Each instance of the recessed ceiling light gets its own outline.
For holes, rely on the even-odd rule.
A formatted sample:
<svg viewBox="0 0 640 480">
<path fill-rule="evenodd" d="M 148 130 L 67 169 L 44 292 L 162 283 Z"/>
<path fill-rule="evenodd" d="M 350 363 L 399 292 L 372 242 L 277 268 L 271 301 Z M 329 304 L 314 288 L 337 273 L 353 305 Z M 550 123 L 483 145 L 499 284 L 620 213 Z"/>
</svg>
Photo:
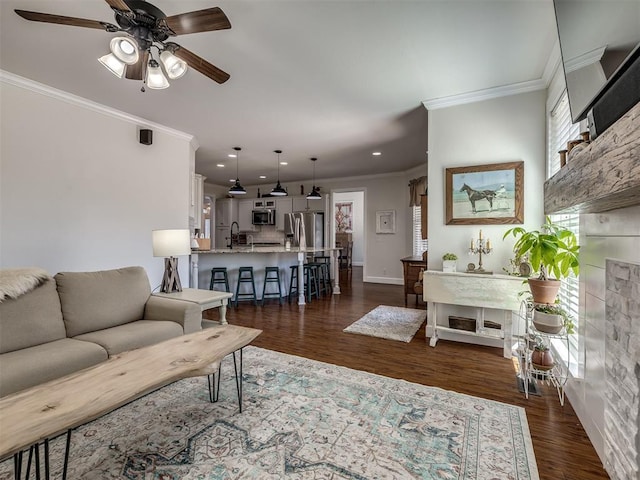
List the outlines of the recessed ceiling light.
<svg viewBox="0 0 640 480">
<path fill-rule="evenodd" d="M 226 167 L 225 166 L 224 164 L 219 163 L 215 166 L 222 168 Z"/>
<path fill-rule="evenodd" d="M 231 158 L 237 158 L 237 155 L 235 154 L 228 154 L 228 157 Z"/>
<path fill-rule="evenodd" d="M 373 152 L 372 155 L 375 156 L 380 156 L 381 154 L 381 152 Z"/>
<path fill-rule="evenodd" d="M 284 161 L 282 161 L 281 160 L 280 165 L 288 165 L 288 162 Z"/>
<path fill-rule="evenodd" d="M 261 179 L 265 179 L 268 178 L 264 175 L 260 175 L 259 178 Z"/>
</svg>

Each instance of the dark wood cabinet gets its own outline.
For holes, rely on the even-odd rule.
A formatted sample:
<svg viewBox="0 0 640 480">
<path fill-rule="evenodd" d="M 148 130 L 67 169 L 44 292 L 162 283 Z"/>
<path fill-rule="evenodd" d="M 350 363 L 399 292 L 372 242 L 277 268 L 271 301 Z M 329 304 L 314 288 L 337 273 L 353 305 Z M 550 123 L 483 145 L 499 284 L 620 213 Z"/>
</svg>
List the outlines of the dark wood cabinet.
<svg viewBox="0 0 640 480">
<path fill-rule="evenodd" d="M 409 294 L 416 295 L 416 305 L 418 301 L 418 296 L 422 294 L 422 292 L 417 293 L 414 288 L 415 283 L 419 281 L 419 274 L 421 270 L 426 270 L 427 260 L 425 251 L 424 257 L 419 257 L 413 256 L 402 258 L 404 278 L 404 288 L 405 306 L 407 306 L 407 298 Z"/>
</svg>

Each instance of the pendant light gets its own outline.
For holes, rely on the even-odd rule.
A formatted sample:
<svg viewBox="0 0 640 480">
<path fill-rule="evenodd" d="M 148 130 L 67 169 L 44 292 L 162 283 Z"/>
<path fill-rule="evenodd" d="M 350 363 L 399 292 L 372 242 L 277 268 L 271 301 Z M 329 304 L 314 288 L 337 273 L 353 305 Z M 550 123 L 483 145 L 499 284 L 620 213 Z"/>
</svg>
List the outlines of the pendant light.
<svg viewBox="0 0 640 480">
<path fill-rule="evenodd" d="M 229 190 L 229 194 L 236 195 L 243 195 L 247 193 L 244 187 L 242 187 L 239 181 L 238 172 L 239 152 L 241 151 L 241 147 L 236 147 L 232 148 L 236 151 L 236 161 L 237 171 L 235 183 Z"/>
<path fill-rule="evenodd" d="M 320 200 L 322 197 L 317 188 L 315 185 L 315 163 L 317 160 L 317 158 L 313 157 L 309 159 L 313 162 L 313 186 L 311 191 L 306 197 L 307 200 Z"/>
<path fill-rule="evenodd" d="M 155 59 L 151 58 L 148 63 L 146 78 L 145 82 L 148 87 L 152 89 L 164 89 L 169 87 L 169 83 L 163 73 L 161 68 L 159 64 Z"/>
<path fill-rule="evenodd" d="M 272 189 L 271 194 L 273 196 L 286 196 L 289 194 L 282 187 L 279 180 L 280 155 L 282 152 L 282 150 L 274 150 L 274 154 L 275 153 L 278 155 L 277 166 L 277 185 Z"/>
</svg>

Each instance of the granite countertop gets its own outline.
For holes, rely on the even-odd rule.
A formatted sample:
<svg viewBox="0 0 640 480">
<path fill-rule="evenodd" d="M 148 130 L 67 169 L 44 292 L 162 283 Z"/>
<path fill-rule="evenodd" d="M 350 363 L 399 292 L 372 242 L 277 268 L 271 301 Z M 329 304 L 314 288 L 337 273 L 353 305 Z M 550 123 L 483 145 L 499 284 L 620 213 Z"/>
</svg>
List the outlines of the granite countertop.
<svg viewBox="0 0 640 480">
<path fill-rule="evenodd" d="M 312 249 L 314 248 L 308 248 L 304 250 L 301 250 L 297 247 L 292 247 L 287 251 L 283 245 L 274 245 L 272 246 L 236 246 L 232 249 L 228 248 L 207 250 L 192 250 L 192 254 L 235 254 L 258 253 L 297 253 L 301 252 L 306 253 L 314 253 L 334 250 L 338 250 L 340 249 L 327 247 Z"/>
</svg>

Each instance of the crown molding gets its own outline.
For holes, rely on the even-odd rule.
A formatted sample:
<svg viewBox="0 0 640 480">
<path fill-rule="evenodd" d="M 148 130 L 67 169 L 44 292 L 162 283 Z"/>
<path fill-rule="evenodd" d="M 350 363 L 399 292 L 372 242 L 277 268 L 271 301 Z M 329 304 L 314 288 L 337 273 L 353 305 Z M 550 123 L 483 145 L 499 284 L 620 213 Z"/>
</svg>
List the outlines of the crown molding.
<svg viewBox="0 0 640 480">
<path fill-rule="evenodd" d="M 568 73 L 573 72 L 589 65 L 599 62 L 604 54 L 606 47 L 600 47 L 568 60 L 565 63 L 566 72 Z"/>
<path fill-rule="evenodd" d="M 542 76 L 542 79 L 545 83 L 547 87 L 550 85 L 562 63 L 560 48 L 557 38 L 552 48 Z"/>
<path fill-rule="evenodd" d="M 148 128 L 153 129 L 189 142 L 193 149 L 197 150 L 200 146 L 196 138 L 192 135 L 186 133 L 130 114 L 89 100 L 49 86 L 14 74 L 0 69 L 0 82 L 21 88 L 83 108 L 130 123 L 142 128 Z"/>
<path fill-rule="evenodd" d="M 460 94 L 426 100 L 421 103 L 429 110 L 433 110 L 482 101 L 497 98 L 518 94 L 526 93 L 546 89 L 545 80 L 540 79 L 491 88 Z"/>
</svg>

